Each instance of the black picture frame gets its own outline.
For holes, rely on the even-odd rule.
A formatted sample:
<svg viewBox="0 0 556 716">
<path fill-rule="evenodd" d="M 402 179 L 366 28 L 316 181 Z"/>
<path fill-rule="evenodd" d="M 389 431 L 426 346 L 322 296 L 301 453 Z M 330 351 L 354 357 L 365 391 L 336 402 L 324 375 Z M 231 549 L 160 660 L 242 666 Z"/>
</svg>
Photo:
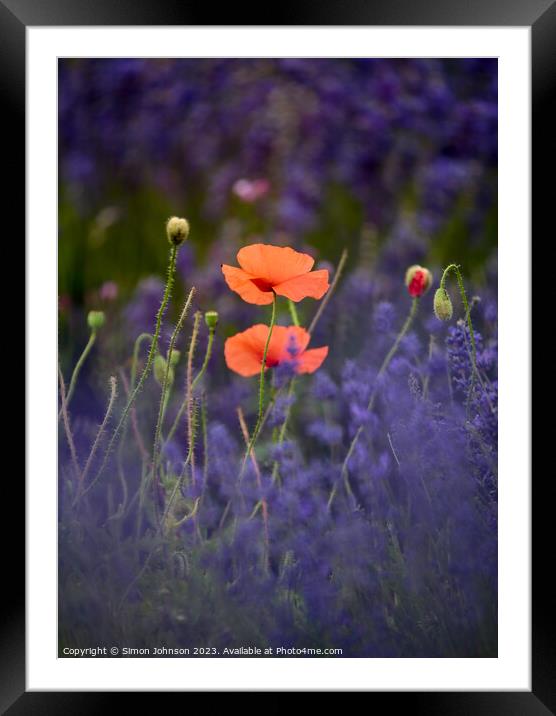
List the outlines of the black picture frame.
<svg viewBox="0 0 556 716">
<path fill-rule="evenodd" d="M 26 26 L 114 25 L 213 25 L 216 16 L 220 25 L 404 25 L 531 26 L 532 93 L 533 233 L 553 224 L 554 182 L 546 179 L 552 175 L 556 156 L 553 133 L 556 122 L 556 4 L 555 0 L 439 0 L 389 0 L 380 4 L 371 0 L 308 0 L 302 4 L 279 3 L 255 23 L 252 8 L 230 4 L 215 8 L 182 0 L 114 1 L 100 0 L 0 0 L 0 97 L 3 107 L 1 118 L 5 164 L 10 170 L 5 192 L 4 232 L 21 237 L 25 207 L 25 95 Z M 389 704 L 408 711 L 430 715 L 471 714 L 537 715 L 556 713 L 556 640 L 552 613 L 554 602 L 550 565 L 554 540 L 552 527 L 555 490 L 553 477 L 549 474 L 533 487 L 533 537 L 532 690 L 528 692 L 366 692 L 370 707 L 378 705 L 378 700 L 389 699 Z M 25 655 L 24 522 L 20 511 L 14 525 L 7 526 L 3 519 L 5 572 L 10 578 L 4 581 L 0 647 L 0 712 L 15 716 L 22 714 L 97 713 L 114 703 L 121 704 L 118 693 L 84 692 L 25 692 Z M 4 480 L 4 504 L 24 506 L 23 475 L 18 479 Z M 282 702 L 273 700 L 271 708 L 277 710 Z"/>
</svg>

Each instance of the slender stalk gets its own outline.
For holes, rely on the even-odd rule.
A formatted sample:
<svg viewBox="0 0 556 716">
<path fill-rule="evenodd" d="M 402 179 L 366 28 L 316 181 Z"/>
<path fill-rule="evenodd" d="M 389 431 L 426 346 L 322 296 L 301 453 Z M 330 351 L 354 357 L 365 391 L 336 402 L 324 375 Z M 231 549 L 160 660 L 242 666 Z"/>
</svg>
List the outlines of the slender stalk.
<svg viewBox="0 0 556 716">
<path fill-rule="evenodd" d="M 145 461 L 149 459 L 149 453 L 144 444 L 137 422 L 137 418 L 135 410 L 135 406 L 133 406 L 130 415 L 130 421 L 136 444 L 138 448 L 142 460 Z M 124 370 L 120 367 L 119 374 L 127 399 L 130 396 L 132 389 L 128 381 Z M 122 454 L 122 447 L 124 443 L 122 436 L 122 441 L 120 441 L 119 450 Z M 125 435 L 127 424 L 124 427 L 124 431 L 123 435 Z"/>
<path fill-rule="evenodd" d="M 476 344 L 470 313 L 470 306 L 469 306 L 463 281 L 463 277 L 459 266 L 455 264 L 450 264 L 444 271 L 440 283 L 440 288 L 444 290 L 447 277 L 450 271 L 455 272 L 462 301 L 465 311 L 465 316 L 470 334 L 472 363 L 475 374 L 478 373 L 476 362 Z"/>
<path fill-rule="evenodd" d="M 195 482 L 195 440 L 196 436 L 195 413 L 195 407 L 193 404 L 193 360 L 199 331 L 199 327 L 202 315 L 199 311 L 195 316 L 189 351 L 188 355 L 186 381 L 187 424 L 187 430 L 189 449 L 189 456 L 190 460 L 192 481 Z"/>
<path fill-rule="evenodd" d="M 79 465 L 75 446 L 71 429 L 67 407 L 67 402 L 63 377 L 60 366 L 58 366 L 59 381 L 60 387 L 61 411 L 63 418 L 64 426 L 71 457 L 78 481 L 81 482 L 81 473 Z"/>
<path fill-rule="evenodd" d="M 341 256 L 331 285 L 319 307 L 308 329 L 309 334 L 313 333 L 318 322 L 321 318 L 322 314 L 336 289 L 346 263 L 348 256 L 347 249 L 344 249 Z"/>
<path fill-rule="evenodd" d="M 81 476 L 79 489 L 74 502 L 74 506 L 80 498 L 82 490 L 85 484 L 87 476 L 95 456 L 97 450 L 111 415 L 117 392 L 117 383 L 116 379 L 113 375 L 110 379 L 110 396 L 106 412 L 103 420 L 100 426 L 93 444 Z"/>
<path fill-rule="evenodd" d="M 170 340 L 168 351 L 168 355 L 161 392 L 158 415 L 155 430 L 152 453 L 151 472 L 151 478 L 157 486 L 157 473 L 158 455 L 162 422 L 166 404 L 166 398 L 168 387 L 168 378 L 170 371 L 171 361 L 171 357 L 175 344 L 178 335 L 181 330 L 196 289 L 193 287 L 190 291 L 183 308 Z"/>
<path fill-rule="evenodd" d="M 196 387 L 206 371 L 212 352 L 216 328 L 212 327 L 209 329 L 209 333 L 204 360 L 200 370 L 192 382 L 191 387 L 192 394 L 194 392 Z M 178 427 L 180 421 L 187 407 L 187 401 L 185 397 L 167 436 L 165 440 L 170 441 L 173 437 Z"/>
<path fill-rule="evenodd" d="M 385 357 L 376 377 L 375 384 L 367 406 L 367 412 L 370 412 L 373 408 L 380 384 L 380 380 L 398 349 L 401 342 L 409 330 L 417 313 L 419 298 L 415 297 L 412 301 L 410 311 L 406 319 L 391 348 Z M 348 494 L 353 495 L 349 482 L 348 469 L 348 463 L 354 451 L 358 441 L 364 429 L 364 425 L 360 425 L 357 430 L 352 440 L 341 468 L 341 475 Z M 337 490 L 337 484 L 335 484 L 328 501 L 328 508 L 330 508 Z"/>
<path fill-rule="evenodd" d="M 300 326 L 300 323 L 296 307 L 294 302 L 290 299 L 288 299 L 288 306 L 292 320 L 295 326 Z"/>
<path fill-rule="evenodd" d="M 467 410 L 469 412 L 473 391 L 476 378 L 483 391 L 492 412 L 495 412 L 486 387 L 477 365 L 476 352 L 476 342 L 471 317 L 471 309 L 475 303 L 474 299 L 470 306 L 468 302 L 463 281 L 463 277 L 459 266 L 455 264 L 450 264 L 444 271 L 440 283 L 440 288 L 445 290 L 445 282 L 450 271 L 454 272 L 456 276 L 461 298 L 465 311 L 465 318 L 468 327 L 471 345 L 471 349 L 468 348 L 472 365 L 472 372 L 470 384 L 466 402 Z"/>
<path fill-rule="evenodd" d="M 89 339 L 85 347 L 74 368 L 67 393 L 66 398 L 66 407 L 68 406 L 74 393 L 75 388 L 80 371 L 96 340 L 96 329 L 92 329 Z M 59 420 L 62 415 L 61 409 L 58 416 Z"/>
<path fill-rule="evenodd" d="M 201 397 L 201 425 L 203 440 L 203 488 L 206 486 L 208 475 L 209 458 L 208 445 L 208 431 L 207 408 L 207 403 L 204 391 Z"/>
<path fill-rule="evenodd" d="M 259 400 L 257 421 L 245 453 L 240 473 L 240 479 L 243 474 L 248 457 L 255 444 L 261 429 L 264 409 L 264 397 L 265 375 L 267 355 L 270 342 L 276 318 L 276 294 L 273 293 L 273 297 L 271 318 L 267 337 L 263 353 L 259 383 Z"/>
<path fill-rule="evenodd" d="M 167 274 L 167 281 L 161 305 L 157 314 L 155 330 L 149 351 L 146 364 L 144 368 L 138 383 L 133 390 L 124 409 L 106 450 L 100 467 L 96 475 L 84 492 L 82 496 L 95 485 L 102 475 L 108 461 L 109 456 L 119 436 L 122 429 L 125 424 L 131 408 L 136 398 L 143 386 L 152 366 L 158 345 L 163 317 L 170 299 L 171 292 L 173 288 L 177 253 L 177 246 L 172 245 L 170 252 L 170 256 Z"/>
<path fill-rule="evenodd" d="M 138 361 L 139 355 L 139 351 L 142 343 L 146 340 L 150 340 L 152 344 L 153 335 L 148 333 L 143 333 L 139 335 L 134 344 L 134 348 L 131 367 L 130 382 L 130 390 L 133 391 L 135 384 Z"/>
</svg>

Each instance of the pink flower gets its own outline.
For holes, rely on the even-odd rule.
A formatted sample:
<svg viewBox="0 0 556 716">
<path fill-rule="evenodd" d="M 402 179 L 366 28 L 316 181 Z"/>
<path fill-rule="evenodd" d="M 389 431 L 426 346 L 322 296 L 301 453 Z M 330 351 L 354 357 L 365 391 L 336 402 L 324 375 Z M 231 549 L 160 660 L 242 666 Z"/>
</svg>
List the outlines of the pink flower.
<svg viewBox="0 0 556 716">
<path fill-rule="evenodd" d="M 234 183 L 232 191 L 240 200 L 246 203 L 253 203 L 267 194 L 270 189 L 270 184 L 268 180 L 264 179 L 257 179 L 253 180 L 243 179 L 239 179 Z"/>
</svg>

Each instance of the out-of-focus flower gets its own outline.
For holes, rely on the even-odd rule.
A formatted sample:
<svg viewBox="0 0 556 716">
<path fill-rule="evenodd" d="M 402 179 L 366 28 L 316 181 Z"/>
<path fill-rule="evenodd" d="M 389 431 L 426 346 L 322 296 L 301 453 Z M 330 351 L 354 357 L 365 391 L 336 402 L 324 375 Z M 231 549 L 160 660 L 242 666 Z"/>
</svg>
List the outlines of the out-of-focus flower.
<svg viewBox="0 0 556 716">
<path fill-rule="evenodd" d="M 405 283 L 408 289 L 410 296 L 414 297 L 421 297 L 430 287 L 432 283 L 432 275 L 429 270 L 418 265 L 413 265 L 406 270 Z"/>
<path fill-rule="evenodd" d="M 101 286 L 99 290 L 99 296 L 102 301 L 113 301 L 117 299 L 118 295 L 118 284 L 114 281 L 105 281 Z"/>
<path fill-rule="evenodd" d="M 328 354 L 328 346 L 306 350 L 310 340 L 310 335 L 305 329 L 295 326 L 274 326 L 266 355 L 266 367 L 270 368 L 288 362 L 293 364 L 296 374 L 312 373 L 318 369 Z M 263 324 L 258 324 L 227 339 L 225 345 L 225 358 L 227 367 L 245 377 L 250 377 L 256 375 L 260 372 L 266 343 L 268 337 L 269 327 Z"/>
<path fill-rule="evenodd" d="M 239 179 L 234 184 L 232 190 L 235 195 L 242 201 L 246 203 L 253 203 L 267 194 L 270 188 L 270 184 L 268 180 L 264 179 L 257 179 L 253 180 L 243 179 Z"/>
<path fill-rule="evenodd" d="M 311 271 L 315 260 L 307 254 L 295 251 L 289 247 L 282 247 L 258 243 L 241 248 L 236 257 L 241 269 L 223 264 L 222 271 L 229 287 L 240 295 L 246 302 L 261 305 L 271 304 L 273 300 L 273 292 L 297 302 L 308 296 L 319 300 L 329 289 L 328 270 Z"/>
</svg>

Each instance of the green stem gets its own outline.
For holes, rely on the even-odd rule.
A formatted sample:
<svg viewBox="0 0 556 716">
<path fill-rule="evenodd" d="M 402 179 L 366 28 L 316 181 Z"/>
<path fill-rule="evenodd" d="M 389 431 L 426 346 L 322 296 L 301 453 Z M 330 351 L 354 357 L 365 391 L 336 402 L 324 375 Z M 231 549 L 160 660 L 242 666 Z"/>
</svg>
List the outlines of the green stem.
<svg viewBox="0 0 556 716">
<path fill-rule="evenodd" d="M 288 305 L 292 320 L 295 326 L 299 327 L 300 323 L 296 307 L 294 302 L 290 299 L 288 299 Z"/>
<path fill-rule="evenodd" d="M 170 252 L 170 257 L 167 274 L 167 280 L 164 295 L 156 319 L 156 324 L 152 342 L 149 351 L 146 364 L 137 385 L 133 390 L 123 411 L 119 421 L 113 433 L 105 453 L 100 467 L 95 477 L 91 482 L 89 486 L 82 494 L 82 496 L 88 492 L 96 483 L 100 478 L 106 466 L 110 454 L 122 429 L 125 424 L 131 408 L 144 383 L 153 363 L 158 344 L 163 316 L 167 307 L 173 286 L 177 252 L 178 247 L 172 246 Z"/>
<path fill-rule="evenodd" d="M 409 330 L 417 313 L 419 297 L 413 298 L 409 314 L 405 322 L 397 336 L 393 345 L 383 361 L 376 378 L 375 385 L 373 390 L 367 407 L 367 411 L 372 410 L 379 386 L 379 382 L 382 376 L 387 369 L 392 359 L 396 353 L 401 342 Z"/>
<path fill-rule="evenodd" d="M 130 378 L 130 391 L 133 391 L 135 384 L 139 353 L 140 348 L 143 341 L 148 340 L 153 341 L 153 335 L 148 333 L 143 333 L 138 336 L 135 342 L 131 367 Z"/>
<path fill-rule="evenodd" d="M 347 249 L 344 249 L 337 267 L 332 283 L 318 309 L 308 329 L 309 334 L 313 333 L 317 324 L 321 317 L 327 305 L 335 291 L 347 261 L 348 255 Z"/>
<path fill-rule="evenodd" d="M 249 442 L 247 446 L 243 460 L 239 478 L 241 479 L 249 456 L 254 447 L 260 431 L 263 417 L 264 401 L 264 392 L 266 361 L 270 342 L 276 318 L 276 294 L 273 293 L 272 311 L 269 329 L 263 353 L 261 367 L 259 385 L 259 400 L 257 421 Z"/>
<path fill-rule="evenodd" d="M 186 394 L 186 399 L 188 408 L 187 417 L 187 425 L 191 471 L 192 480 L 195 481 L 195 459 L 196 417 L 195 412 L 196 408 L 193 399 L 193 390 L 192 392 L 193 381 L 192 377 L 193 371 L 193 360 L 198 334 L 201 317 L 201 312 L 196 312 L 188 357 L 186 383 L 187 383 Z"/>
<path fill-rule="evenodd" d="M 158 462 L 158 453 L 162 423 L 167 402 L 168 378 L 170 373 L 171 357 L 177 337 L 182 327 L 195 292 L 194 286 L 190 291 L 170 340 L 163 383 L 161 393 L 158 416 L 155 431 L 152 456 L 151 477 L 156 483 L 156 478 Z"/>
<path fill-rule="evenodd" d="M 470 334 L 471 348 L 471 355 L 473 367 L 473 371 L 478 374 L 476 359 L 476 343 L 470 314 L 471 312 L 468 302 L 463 281 L 463 277 L 459 266 L 455 264 L 450 264 L 444 271 L 440 283 L 440 288 L 444 290 L 447 277 L 450 271 L 455 272 L 462 301 L 465 311 L 465 316 Z"/>
<path fill-rule="evenodd" d="M 110 377 L 110 395 L 107 409 L 104 418 L 98 431 L 87 460 L 80 478 L 80 485 L 74 503 L 78 502 L 82 491 L 85 485 L 87 476 L 94 459 L 97 450 L 111 415 L 117 392 L 117 385 L 115 377 Z"/>
<path fill-rule="evenodd" d="M 263 415 L 264 407 L 265 375 L 268 350 L 276 319 L 276 294 L 273 293 L 273 298 L 271 318 L 267 337 L 263 353 L 260 375 L 259 386 L 259 394 L 258 415 L 256 424 L 248 447 L 247 456 L 253 448 L 261 427 L 261 423 Z"/>
<path fill-rule="evenodd" d="M 391 348 L 384 359 L 376 378 L 374 387 L 367 406 L 367 412 L 370 412 L 373 408 L 382 375 L 384 374 L 397 351 L 401 342 L 409 330 L 417 313 L 419 298 L 415 297 L 413 299 L 410 311 L 406 319 Z M 348 469 L 348 464 L 361 434 L 364 429 L 363 425 L 359 425 L 350 445 L 342 466 L 341 475 L 348 494 L 353 494 L 349 484 Z M 328 505 L 329 509 L 337 490 L 337 485 L 335 485 L 329 498 Z"/>
<path fill-rule="evenodd" d="M 207 402 L 205 394 L 203 393 L 201 397 L 201 424 L 203 439 L 203 487 L 207 485 L 209 461 L 208 442 Z"/>
<path fill-rule="evenodd" d="M 206 371 L 212 352 L 213 345 L 215 334 L 215 328 L 210 328 L 209 333 L 206 351 L 203 363 L 199 372 L 193 381 L 191 387 L 191 391 L 193 392 Z M 165 440 L 168 442 L 172 439 L 178 427 L 180 421 L 187 407 L 187 399 L 184 399 L 176 417 L 168 434 Z"/>
<path fill-rule="evenodd" d="M 75 366 L 70 382 L 66 398 L 66 408 L 68 407 L 74 392 L 78 377 L 82 367 L 96 340 L 96 330 L 92 329 L 89 339 L 84 349 Z M 61 410 L 59 416 L 61 416 Z"/>
<path fill-rule="evenodd" d="M 80 485 L 81 473 L 79 466 L 75 444 L 74 442 L 67 410 L 67 402 L 63 377 L 60 366 L 58 364 L 58 374 L 60 386 L 61 412 L 64 419 L 64 426 L 72 460 L 78 483 Z"/>
</svg>

